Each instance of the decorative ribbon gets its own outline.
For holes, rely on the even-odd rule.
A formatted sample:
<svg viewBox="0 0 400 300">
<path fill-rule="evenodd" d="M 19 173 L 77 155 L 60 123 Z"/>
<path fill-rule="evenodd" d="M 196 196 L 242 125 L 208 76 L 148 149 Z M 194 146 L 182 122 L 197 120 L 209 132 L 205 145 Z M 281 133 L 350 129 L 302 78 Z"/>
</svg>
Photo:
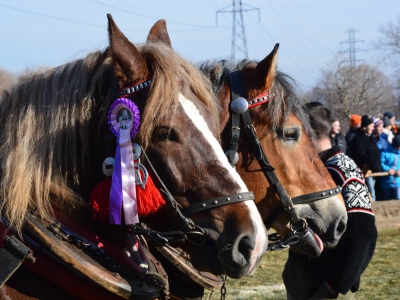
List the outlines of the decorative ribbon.
<svg viewBox="0 0 400 300">
<path fill-rule="evenodd" d="M 133 154 L 133 150 L 131 140 L 135 136 L 138 131 L 140 123 L 140 117 L 138 108 L 131 100 L 124 98 L 119 98 L 113 102 L 108 113 L 108 122 L 110 129 L 117 137 L 117 144 L 112 182 L 109 201 L 110 217 L 110 224 L 122 224 L 122 211 L 125 224 L 133 224 L 139 222 L 137 207 L 134 161 Z"/>
</svg>

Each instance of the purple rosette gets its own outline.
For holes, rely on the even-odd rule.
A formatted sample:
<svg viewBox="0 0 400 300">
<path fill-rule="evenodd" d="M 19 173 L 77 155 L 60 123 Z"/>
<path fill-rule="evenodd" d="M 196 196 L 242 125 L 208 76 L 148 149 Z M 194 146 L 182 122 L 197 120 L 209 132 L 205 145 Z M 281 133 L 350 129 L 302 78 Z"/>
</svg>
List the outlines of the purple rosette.
<svg viewBox="0 0 400 300">
<path fill-rule="evenodd" d="M 111 105 L 108 112 L 108 116 L 107 118 L 110 129 L 116 137 L 122 125 L 123 129 L 124 128 L 129 125 L 130 121 L 132 126 L 130 133 L 131 138 L 134 138 L 138 131 L 140 126 L 140 113 L 138 108 L 135 103 L 126 98 L 117 98 Z"/>
<path fill-rule="evenodd" d="M 140 126 L 140 116 L 138 107 L 131 100 L 124 98 L 119 98 L 111 104 L 108 114 L 108 122 L 110 129 L 117 137 L 117 143 L 113 175 L 109 201 L 110 215 L 110 223 L 115 224 L 122 224 L 122 211 L 125 224 L 133 224 L 139 222 L 137 207 L 135 175 L 133 152 L 131 138 L 134 138 L 138 131 Z"/>
</svg>

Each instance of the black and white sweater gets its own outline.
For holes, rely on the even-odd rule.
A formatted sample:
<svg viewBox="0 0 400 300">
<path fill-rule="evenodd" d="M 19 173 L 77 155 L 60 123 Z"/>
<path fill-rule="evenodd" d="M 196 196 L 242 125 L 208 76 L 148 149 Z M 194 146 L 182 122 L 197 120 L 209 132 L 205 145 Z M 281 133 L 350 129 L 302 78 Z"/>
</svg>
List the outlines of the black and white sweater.
<svg viewBox="0 0 400 300">
<path fill-rule="evenodd" d="M 361 275 L 364 271 L 372 258 L 375 248 L 377 237 L 377 232 L 375 224 L 375 218 L 371 208 L 370 196 L 366 187 L 362 173 L 353 160 L 341 152 L 337 146 L 320 153 L 320 157 L 330 173 L 336 184 L 342 186 L 342 193 L 348 213 L 348 219 L 347 228 L 336 247 L 331 250 L 325 249 L 319 258 L 310 258 L 304 255 L 290 251 L 288 260 L 284 270 L 283 277 L 288 293 L 296 299 L 310 299 L 320 285 L 325 281 L 334 289 L 341 294 L 345 294 L 350 290 L 355 291 L 359 289 Z"/>
</svg>

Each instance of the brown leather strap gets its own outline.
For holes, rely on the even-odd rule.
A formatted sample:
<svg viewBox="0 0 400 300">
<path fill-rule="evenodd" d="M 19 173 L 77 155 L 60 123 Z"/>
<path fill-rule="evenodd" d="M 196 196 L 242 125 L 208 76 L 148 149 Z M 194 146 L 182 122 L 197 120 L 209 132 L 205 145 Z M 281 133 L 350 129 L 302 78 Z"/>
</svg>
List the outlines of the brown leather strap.
<svg viewBox="0 0 400 300">
<path fill-rule="evenodd" d="M 215 208 L 235 203 L 240 202 L 247 201 L 249 200 L 254 201 L 255 197 L 253 192 L 245 192 L 241 193 L 233 194 L 232 195 L 221 197 L 210 199 L 206 201 L 199 203 L 193 205 L 181 210 L 183 215 L 187 217 L 196 213 Z"/>
</svg>

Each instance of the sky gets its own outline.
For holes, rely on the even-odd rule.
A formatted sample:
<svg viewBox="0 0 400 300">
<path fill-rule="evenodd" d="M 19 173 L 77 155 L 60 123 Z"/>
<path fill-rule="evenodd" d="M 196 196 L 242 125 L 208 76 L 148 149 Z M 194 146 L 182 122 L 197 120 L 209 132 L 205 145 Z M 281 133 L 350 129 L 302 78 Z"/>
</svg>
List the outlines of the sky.
<svg viewBox="0 0 400 300">
<path fill-rule="evenodd" d="M 84 56 L 88 53 L 108 46 L 107 23 L 106 13 L 110 13 L 118 26 L 132 43 L 144 43 L 151 27 L 158 19 L 165 19 L 174 50 L 188 60 L 196 64 L 209 60 L 231 59 L 233 13 L 216 11 L 232 11 L 232 0 L 147 0 L 143 1 L 129 0 L 0 0 L 0 68 L 15 73 L 20 73 L 27 69 L 45 66 L 56 66 Z M 248 54 L 248 59 L 261 60 L 270 53 L 276 43 L 280 44 L 278 58 L 278 69 L 292 77 L 297 83 L 302 91 L 306 91 L 317 85 L 321 77 L 321 70 L 329 68 L 338 52 L 348 56 L 349 42 L 349 30 L 354 28 L 355 36 L 356 58 L 372 64 L 376 62 L 380 54 L 372 45 L 382 36 L 378 29 L 390 23 L 396 23 L 400 15 L 400 0 L 247 0 L 242 2 L 242 7 L 249 10 L 243 13 Z M 236 58 L 240 60 L 245 57 L 242 52 L 236 50 Z M 389 68 L 382 65 L 382 70 L 390 77 Z"/>
</svg>

